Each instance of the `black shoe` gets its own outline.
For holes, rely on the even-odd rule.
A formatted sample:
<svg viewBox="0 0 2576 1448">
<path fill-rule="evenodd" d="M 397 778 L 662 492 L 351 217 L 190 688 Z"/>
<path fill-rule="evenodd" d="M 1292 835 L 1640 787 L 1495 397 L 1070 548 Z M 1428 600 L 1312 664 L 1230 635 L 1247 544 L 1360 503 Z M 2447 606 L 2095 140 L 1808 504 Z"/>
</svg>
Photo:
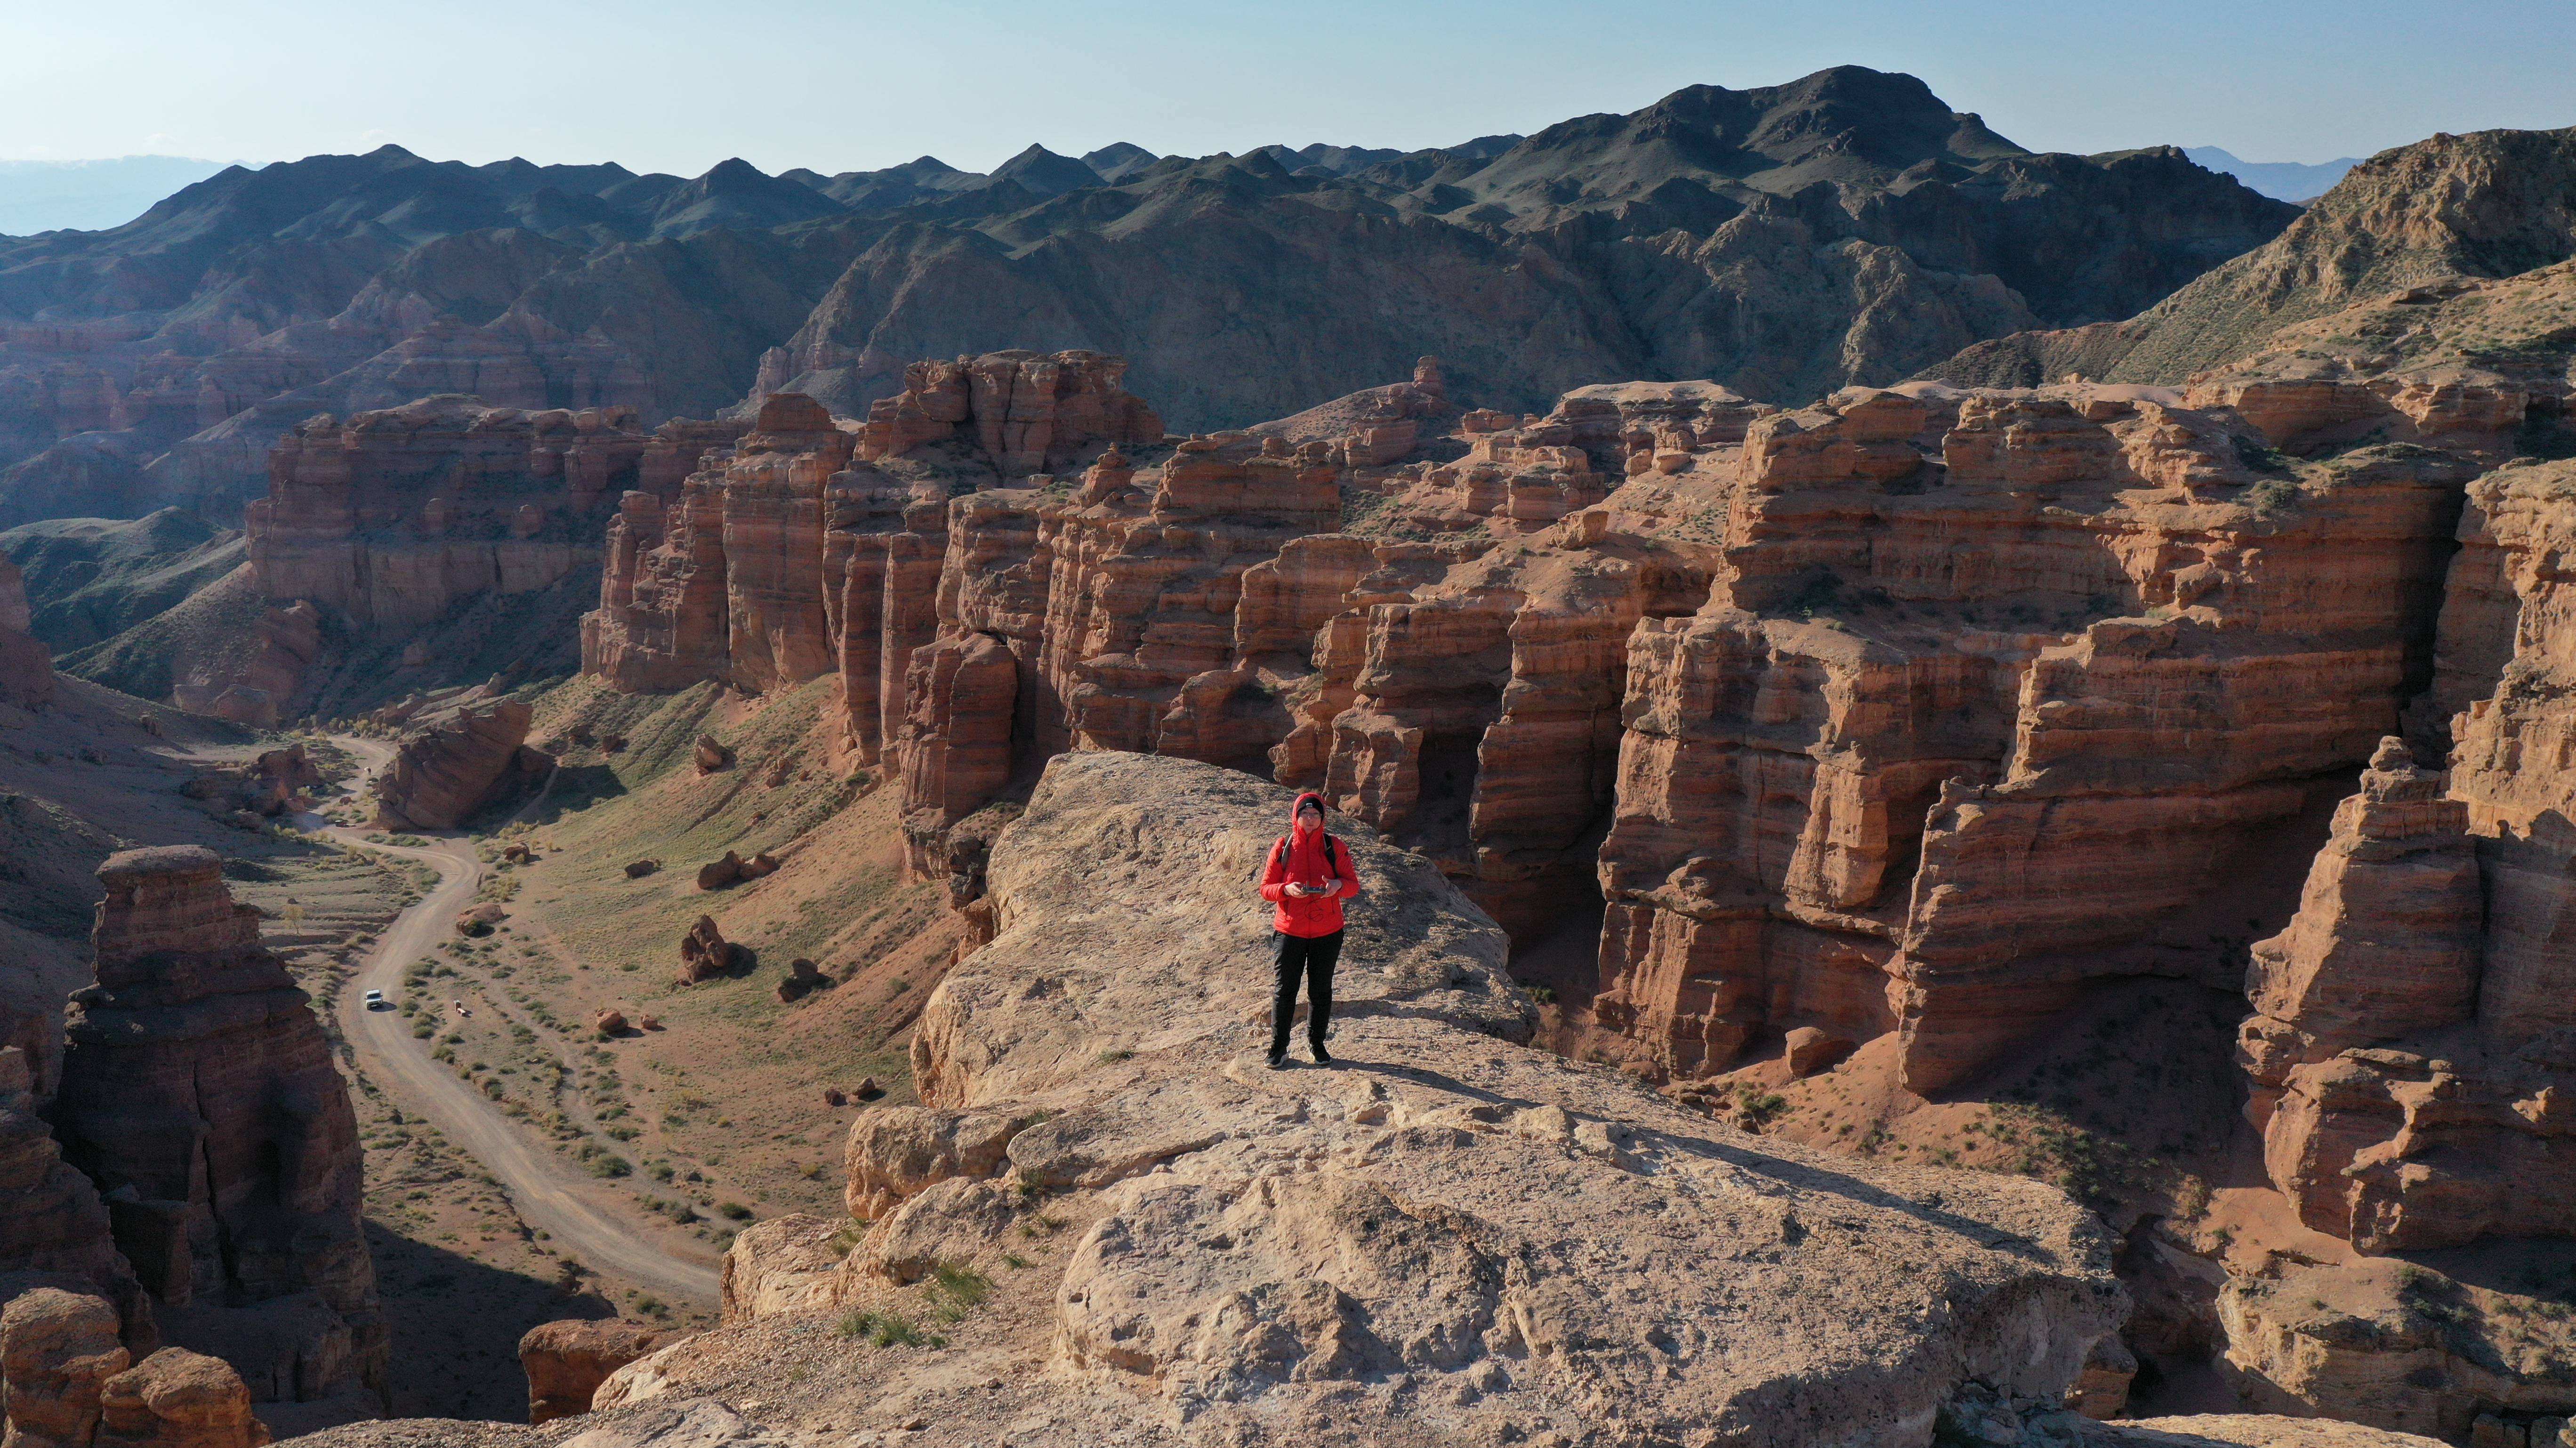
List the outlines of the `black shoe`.
<svg viewBox="0 0 2576 1448">
<path fill-rule="evenodd" d="M 1333 1059 L 1321 1042 L 1310 1043 L 1310 1050 L 1313 1062 L 1320 1066 L 1328 1066 L 1333 1064 Z"/>
<path fill-rule="evenodd" d="M 1267 1062 L 1270 1069 L 1284 1069 L 1287 1063 L 1287 1058 L 1284 1051 L 1270 1053 L 1267 1057 Z"/>
</svg>

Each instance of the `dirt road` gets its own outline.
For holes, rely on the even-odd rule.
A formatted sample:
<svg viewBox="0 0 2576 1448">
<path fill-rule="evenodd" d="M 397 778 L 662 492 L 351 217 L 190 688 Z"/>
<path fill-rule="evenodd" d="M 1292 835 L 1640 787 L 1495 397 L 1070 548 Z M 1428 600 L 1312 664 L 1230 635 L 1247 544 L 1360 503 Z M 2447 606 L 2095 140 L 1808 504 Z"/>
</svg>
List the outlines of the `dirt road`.
<svg viewBox="0 0 2576 1448">
<path fill-rule="evenodd" d="M 435 951 L 454 916 L 472 902 L 483 871 L 469 839 L 447 835 L 419 848 L 366 845 L 364 830 L 328 826 L 316 816 L 304 816 L 300 823 L 346 844 L 361 845 L 436 868 L 443 878 L 425 898 L 396 917 L 340 998 L 343 1031 L 375 1079 L 391 1088 L 407 1109 L 417 1109 L 501 1182 L 524 1221 L 549 1233 L 556 1251 L 667 1298 L 711 1306 L 718 1297 L 717 1259 L 711 1250 L 674 1240 L 645 1226 L 638 1209 L 623 1209 L 607 1199 L 610 1193 L 525 1136 L 487 1097 L 428 1056 L 427 1044 L 412 1037 L 412 1020 L 395 1010 L 368 1011 L 363 1004 L 364 991 L 376 988 L 398 1002 L 405 964 Z M 392 759 L 393 746 L 376 740 L 341 736 L 334 741 L 365 761 L 359 787 Z"/>
</svg>

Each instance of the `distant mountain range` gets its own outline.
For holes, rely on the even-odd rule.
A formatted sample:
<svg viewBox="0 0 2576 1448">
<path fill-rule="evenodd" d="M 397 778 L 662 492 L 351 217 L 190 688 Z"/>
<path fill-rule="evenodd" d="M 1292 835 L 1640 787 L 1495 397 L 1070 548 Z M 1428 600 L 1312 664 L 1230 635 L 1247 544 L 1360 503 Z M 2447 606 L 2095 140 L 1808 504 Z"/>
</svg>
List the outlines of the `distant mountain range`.
<svg viewBox="0 0 2576 1448">
<path fill-rule="evenodd" d="M 2232 175 L 2253 190 L 2285 201 L 2303 202 L 2321 195 L 2338 183 L 2361 158 L 2346 157 L 2324 163 L 2248 162 L 2218 147 L 2184 147 L 2184 154 L 2207 169 Z"/>
<path fill-rule="evenodd" d="M 2165 147 L 2086 156 L 2028 151 L 1907 76 L 1844 66 L 1771 88 L 1686 87 L 1645 108 L 1411 153 L 1319 144 L 1189 158 L 1118 144 L 1075 158 L 1034 145 L 985 175 L 924 158 L 876 171 L 769 175 L 738 159 L 691 178 L 599 165 L 434 162 L 396 147 L 219 172 L 112 229 L 0 241 L 0 527 L 50 516 L 134 517 L 180 503 L 227 527 L 264 484 L 267 447 L 301 420 L 458 392 L 516 408 L 633 405 L 649 424 L 803 391 L 846 415 L 899 390 L 906 362 L 1011 348 L 1101 350 L 1130 358 L 1127 384 L 1184 431 L 1247 425 L 1410 374 L 1419 355 L 1439 355 L 1452 397 L 1521 413 L 1604 379 L 1709 378 L 1761 399 L 1798 404 L 1845 385 L 1890 383 L 1987 337 L 2126 317 L 2279 232 L 2298 213 Z"/>
<path fill-rule="evenodd" d="M 229 162 L 144 154 L 117 158 L 55 161 L 0 161 L 0 236 L 24 236 L 57 229 L 100 230 L 131 222 L 172 192 L 225 170 Z"/>
</svg>

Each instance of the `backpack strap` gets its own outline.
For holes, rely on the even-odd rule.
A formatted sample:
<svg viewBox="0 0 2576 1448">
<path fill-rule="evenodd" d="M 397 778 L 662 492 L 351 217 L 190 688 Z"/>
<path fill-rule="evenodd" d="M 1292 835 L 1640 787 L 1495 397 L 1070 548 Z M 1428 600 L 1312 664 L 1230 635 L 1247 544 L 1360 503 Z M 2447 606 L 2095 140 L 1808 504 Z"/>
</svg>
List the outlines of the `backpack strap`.
<svg viewBox="0 0 2576 1448">
<path fill-rule="evenodd" d="M 1341 869 L 1335 838 L 1326 832 L 1323 839 L 1322 851 L 1328 868 L 1333 878 L 1341 879 Z M 1290 843 L 1290 836 L 1283 835 L 1274 842 L 1270 856 L 1272 860 L 1284 859 Z"/>
</svg>

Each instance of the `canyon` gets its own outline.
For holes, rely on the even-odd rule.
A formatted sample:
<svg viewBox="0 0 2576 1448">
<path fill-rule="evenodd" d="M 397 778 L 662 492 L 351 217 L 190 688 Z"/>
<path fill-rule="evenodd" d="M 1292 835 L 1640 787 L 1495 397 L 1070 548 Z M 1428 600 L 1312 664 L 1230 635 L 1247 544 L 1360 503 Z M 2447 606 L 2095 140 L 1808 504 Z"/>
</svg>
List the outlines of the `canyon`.
<svg viewBox="0 0 2576 1448">
<path fill-rule="evenodd" d="M 2251 995 L 2239 1053 L 2268 1183 L 2301 1226 L 2366 1255 L 2565 1235 L 2548 1181 L 2563 1076 L 2554 1010 L 2567 862 L 2552 785 L 2526 761 L 2555 749 L 2553 544 L 2565 469 L 2516 457 L 2531 416 L 2564 396 L 2491 373 L 2397 382 L 2242 366 L 2180 387 L 2072 382 L 2032 388 L 1854 387 L 1790 411 L 1706 382 L 1577 388 L 1542 415 L 1453 407 L 1444 365 L 1425 357 L 1411 377 L 1269 425 L 1151 440 L 1100 436 L 1013 479 L 978 445 L 885 427 L 936 408 L 928 363 L 865 421 L 773 393 L 743 448 L 691 479 L 685 527 L 666 530 L 642 500 L 615 525 L 601 608 L 585 625 L 585 670 L 623 689 L 719 681 L 748 695 L 833 677 L 849 759 L 900 788 L 911 871 L 943 881 L 977 941 L 1007 926 L 987 883 L 994 841 L 1049 760 L 1138 751 L 1233 767 L 1304 788 L 1428 862 L 1511 933 L 1520 956 L 1575 962 L 1550 978 L 1575 1037 L 1688 1100 L 1788 1059 L 1793 1077 L 1869 1059 L 1918 1099 L 1971 1093 L 2127 981 Z M 2502 1398 L 2435 1394 L 2387 1425 L 2458 1436 L 2480 1410 L 2560 1408 L 2546 1366 L 2508 1371 Z M 2248 1346 L 2231 1370 L 2313 1413 L 2333 1390 Z M 770 527 L 781 479 L 806 500 L 790 533 Z M 752 550 L 758 585 L 735 587 L 735 547 Z M 806 595 L 782 602 L 770 581 L 801 572 Z"/>
<path fill-rule="evenodd" d="M 37 769 L 192 715 L 251 733 L 319 720 L 385 740 L 367 826 L 474 836 L 515 811 L 582 839 L 526 906 L 498 876 L 453 933 L 513 932 L 510 1001 L 571 1042 L 527 1125 L 576 1135 L 571 1090 L 684 1009 L 807 1042 L 884 1023 L 910 1091 L 812 1089 L 848 1128 L 828 1216 L 729 1204 L 719 1325 L 567 1319 L 520 1341 L 536 1434 L 479 1425 L 484 1444 L 1141 1437 L 1249 1444 L 1354 1429 L 1370 1442 L 2450 1443 L 2556 1448 L 2576 1407 L 2576 1222 L 2562 1186 L 2576 1055 L 2568 557 L 2576 529 L 2566 131 L 2442 136 L 2368 160 L 2304 211 L 2261 200 L 2164 152 L 2033 156 L 1903 78 L 1847 69 L 1429 153 L 1023 156 L 998 172 L 635 178 L 609 168 L 438 167 L 386 152 L 215 177 L 109 238 L 0 243 L 0 307 L 46 315 L 0 340 L 0 388 L 69 388 L 25 409 L 0 509 L 148 512 L 133 525 L 27 523 L 0 569 L 0 725 Z M 204 843 L 136 848 L 139 806 L 106 829 L 12 815 L 0 865 L 43 886 L 0 1034 L 0 1160 L 14 1197 L 0 1363 L 13 1436 L 169 1442 L 182 1398 L 222 1443 L 259 1441 L 258 1405 L 384 1393 L 390 1311 L 362 1232 L 357 1121 L 329 1039 Z M 1243 883 L 1298 789 L 1319 791 L 1362 868 L 1332 1072 L 1260 1068 L 1262 914 Z M 352 298 L 223 320 L 166 259 L 165 316 L 79 317 L 156 228 L 428 183 L 465 219 L 247 243 L 226 268 L 329 253 Z M 212 830 L 268 839 L 321 775 L 274 738 L 183 786 Z M 1322 258 L 1262 305 L 1296 324 L 1217 329 L 1192 256 L 1218 234 Z M 623 995 L 567 1028 L 524 994 L 575 922 Z M 60 920 L 97 860 L 88 983 L 69 992 Z M 228 506 L 265 465 L 238 537 L 150 508 Z"/>
</svg>

